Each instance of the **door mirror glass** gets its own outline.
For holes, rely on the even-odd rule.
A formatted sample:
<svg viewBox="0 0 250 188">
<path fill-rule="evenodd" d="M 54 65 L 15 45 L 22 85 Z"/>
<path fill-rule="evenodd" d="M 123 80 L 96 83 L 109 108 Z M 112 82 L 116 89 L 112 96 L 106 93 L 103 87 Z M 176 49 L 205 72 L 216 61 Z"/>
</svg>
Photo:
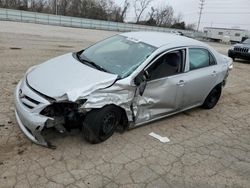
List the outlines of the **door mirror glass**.
<svg viewBox="0 0 250 188">
<path fill-rule="evenodd" d="M 148 82 L 144 81 L 139 85 L 139 94 L 142 96 L 146 87 L 147 83 Z"/>
<path fill-rule="evenodd" d="M 150 76 L 148 72 L 146 71 L 144 71 L 138 75 L 137 76 L 134 80 L 135 85 L 136 85 L 139 90 L 139 95 L 140 93 L 141 97 L 145 89 L 147 84 L 147 80 Z"/>
<path fill-rule="evenodd" d="M 149 79 L 150 76 L 147 70 L 146 70 L 142 72 L 135 77 L 134 82 L 136 86 L 139 86 L 140 84 L 148 79 Z"/>
<path fill-rule="evenodd" d="M 149 73 L 146 69 L 144 72 L 144 76 L 146 79 L 147 80 L 150 78 L 150 74 Z"/>
</svg>

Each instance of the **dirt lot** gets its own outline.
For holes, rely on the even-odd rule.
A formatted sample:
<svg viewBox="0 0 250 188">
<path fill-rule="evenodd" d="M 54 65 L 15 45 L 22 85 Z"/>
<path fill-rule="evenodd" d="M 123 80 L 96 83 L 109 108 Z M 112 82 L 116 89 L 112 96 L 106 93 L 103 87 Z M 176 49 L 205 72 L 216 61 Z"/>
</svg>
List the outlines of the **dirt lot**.
<svg viewBox="0 0 250 188">
<path fill-rule="evenodd" d="M 236 62 L 232 71 L 227 85 L 217 106 L 213 109 L 208 111 L 197 108 L 133 130 L 127 131 L 122 134 L 116 133 L 112 138 L 105 142 L 97 145 L 91 145 L 84 141 L 79 132 L 75 131 L 63 136 L 56 133 L 51 141 L 57 146 L 56 150 L 47 149 L 31 143 L 19 129 L 14 117 L 13 94 L 14 87 L 29 67 L 51 58 L 71 51 L 75 51 L 87 46 L 92 43 L 115 33 L 103 31 L 76 29 L 43 25 L 0 22 L 0 121 L 0 187 L 130 187 L 174 187 L 178 188 L 187 187 L 250 187 L 250 62 Z M 171 142 L 163 144 L 147 135 L 153 131 L 169 138 Z M 216 49 L 225 54 L 229 46 L 211 43 Z"/>
</svg>

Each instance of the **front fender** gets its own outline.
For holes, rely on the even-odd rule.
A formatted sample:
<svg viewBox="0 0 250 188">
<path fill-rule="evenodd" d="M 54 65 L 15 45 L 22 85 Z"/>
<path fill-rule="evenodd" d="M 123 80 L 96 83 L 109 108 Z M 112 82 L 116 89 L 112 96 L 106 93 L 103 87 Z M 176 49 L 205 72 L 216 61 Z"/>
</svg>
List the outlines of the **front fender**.
<svg viewBox="0 0 250 188">
<path fill-rule="evenodd" d="M 131 110 L 131 105 L 133 101 L 135 89 L 131 87 L 126 88 L 126 87 L 117 86 L 113 85 L 112 87 L 96 91 L 86 96 L 87 101 L 80 107 L 80 110 L 87 111 L 91 110 L 92 109 L 101 108 L 107 105 L 111 105 L 112 104 L 120 107 L 124 109 L 126 113 L 129 122 L 133 120 L 133 116 Z"/>
</svg>

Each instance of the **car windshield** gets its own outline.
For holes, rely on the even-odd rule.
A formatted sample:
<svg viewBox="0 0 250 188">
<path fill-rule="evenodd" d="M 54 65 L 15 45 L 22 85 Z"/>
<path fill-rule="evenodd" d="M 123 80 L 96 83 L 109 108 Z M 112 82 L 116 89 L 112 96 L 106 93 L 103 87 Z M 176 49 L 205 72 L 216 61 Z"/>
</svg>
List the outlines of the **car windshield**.
<svg viewBox="0 0 250 188">
<path fill-rule="evenodd" d="M 136 40 L 119 35 L 116 35 L 93 45 L 88 48 L 84 50 L 80 56 L 81 59 L 85 59 L 90 62 L 94 63 L 108 72 L 119 75 L 120 79 L 129 76 L 141 63 L 145 61 L 147 57 L 151 55 L 156 48 L 152 46 Z"/>
<path fill-rule="evenodd" d="M 246 39 L 243 43 L 244 44 L 250 44 L 250 39 Z"/>
</svg>

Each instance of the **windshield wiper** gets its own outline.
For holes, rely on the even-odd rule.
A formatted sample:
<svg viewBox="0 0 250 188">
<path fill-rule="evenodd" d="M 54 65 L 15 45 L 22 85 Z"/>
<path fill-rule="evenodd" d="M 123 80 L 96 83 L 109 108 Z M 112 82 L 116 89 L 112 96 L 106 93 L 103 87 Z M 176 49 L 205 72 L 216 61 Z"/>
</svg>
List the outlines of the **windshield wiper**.
<svg viewBox="0 0 250 188">
<path fill-rule="evenodd" d="M 86 58 L 82 58 L 80 54 L 81 53 L 76 53 L 76 55 L 80 62 L 84 63 L 84 62 L 92 66 L 93 67 L 94 67 L 99 70 L 109 73 L 111 73 L 105 69 L 101 66 L 91 61 Z"/>
</svg>

